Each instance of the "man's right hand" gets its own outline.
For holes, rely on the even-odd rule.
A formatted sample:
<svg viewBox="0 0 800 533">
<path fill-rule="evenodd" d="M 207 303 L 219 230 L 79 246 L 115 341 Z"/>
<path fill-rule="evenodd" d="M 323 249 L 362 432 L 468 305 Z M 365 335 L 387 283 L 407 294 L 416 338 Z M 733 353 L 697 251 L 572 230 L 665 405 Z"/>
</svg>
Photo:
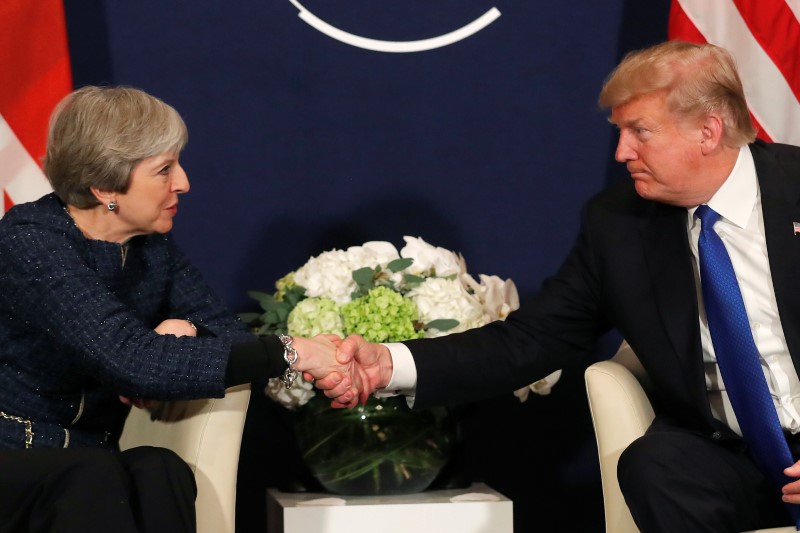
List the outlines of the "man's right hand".
<svg viewBox="0 0 800 533">
<path fill-rule="evenodd" d="M 347 364 L 355 360 L 355 375 L 353 381 L 358 384 L 359 402 L 364 404 L 375 389 L 385 387 L 389 382 L 392 376 L 393 364 L 390 352 L 386 346 L 375 343 L 369 343 L 362 337 L 358 335 L 351 335 L 340 344 L 337 351 L 336 358 L 340 364 Z M 330 379 L 317 380 L 315 385 L 324 391 L 325 395 L 333 400 L 331 404 L 334 407 L 342 407 L 352 405 L 352 399 L 347 392 L 351 389 Z"/>
</svg>

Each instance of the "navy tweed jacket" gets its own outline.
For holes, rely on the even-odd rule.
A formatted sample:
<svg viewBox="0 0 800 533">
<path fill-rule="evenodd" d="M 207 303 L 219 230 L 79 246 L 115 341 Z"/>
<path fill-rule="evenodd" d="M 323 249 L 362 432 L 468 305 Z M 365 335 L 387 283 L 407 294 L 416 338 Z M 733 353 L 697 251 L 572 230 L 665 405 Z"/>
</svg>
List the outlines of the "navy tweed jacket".
<svg viewBox="0 0 800 533">
<path fill-rule="evenodd" d="M 253 340 L 243 323 L 225 307 L 178 248 L 169 234 L 143 235 L 130 239 L 124 265 L 121 244 L 87 239 L 75 225 L 59 198 L 51 193 L 34 202 L 16 205 L 0 221 L 0 448 L 26 447 L 26 435 L 32 434 L 32 447 L 100 446 L 114 448 L 128 409 L 117 396 L 153 399 L 185 399 L 223 396 L 225 372 L 232 341 Z M 197 339 L 155 334 L 153 328 L 166 318 L 187 318 L 197 325 L 201 334 Z"/>
</svg>

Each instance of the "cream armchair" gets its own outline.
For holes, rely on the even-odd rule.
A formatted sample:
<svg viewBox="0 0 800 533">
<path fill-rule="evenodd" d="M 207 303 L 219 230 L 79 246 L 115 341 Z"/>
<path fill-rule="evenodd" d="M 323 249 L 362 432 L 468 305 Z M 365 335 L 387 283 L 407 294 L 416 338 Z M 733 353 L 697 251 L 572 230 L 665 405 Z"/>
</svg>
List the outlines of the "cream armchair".
<svg viewBox="0 0 800 533">
<path fill-rule="evenodd" d="M 617 462 L 623 450 L 634 440 L 644 434 L 654 417 L 654 412 L 646 393 L 647 375 L 628 344 L 623 343 L 616 355 L 611 360 L 594 363 L 585 372 L 586 388 L 595 431 L 600 465 L 606 528 L 607 533 L 639 533 L 626 505 L 617 481 Z M 751 533 L 787 533 L 796 531 L 793 527 L 759 530 Z"/>
<path fill-rule="evenodd" d="M 194 472 L 198 491 L 196 503 L 197 533 L 234 533 L 237 470 L 244 422 L 250 397 L 250 385 L 244 385 L 228 389 L 224 398 L 163 403 L 158 410 L 156 420 L 152 420 L 150 412 L 134 408 L 128 417 L 120 440 L 122 450 L 145 445 L 168 448 L 174 451 L 188 463 Z"/>
</svg>

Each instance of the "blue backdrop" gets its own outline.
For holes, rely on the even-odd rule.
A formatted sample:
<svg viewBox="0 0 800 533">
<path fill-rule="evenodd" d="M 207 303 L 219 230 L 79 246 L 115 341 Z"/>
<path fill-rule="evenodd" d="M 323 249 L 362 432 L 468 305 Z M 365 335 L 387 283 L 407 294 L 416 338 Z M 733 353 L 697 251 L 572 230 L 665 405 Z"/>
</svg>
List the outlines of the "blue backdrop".
<svg viewBox="0 0 800 533">
<path fill-rule="evenodd" d="M 595 102 L 602 82 L 626 51 L 666 39 L 668 1 L 580 0 L 565 3 L 510 0 L 303 0 L 241 0 L 237 2 L 172 0 L 66 0 L 67 18 L 75 84 L 125 83 L 145 89 L 176 107 L 188 124 L 191 139 L 182 159 L 193 188 L 181 201 L 175 232 L 181 246 L 235 311 L 254 310 L 247 289 L 273 290 L 273 282 L 323 250 L 383 239 L 400 245 L 405 234 L 463 253 L 470 271 L 513 278 L 523 296 L 536 290 L 545 276 L 555 270 L 574 240 L 581 204 L 623 172 L 613 160 L 614 132 Z M 472 478 L 485 481 L 514 499 L 516 531 L 556 531 L 558 513 L 581 509 L 582 531 L 602 531 L 601 498 L 590 423 L 583 394 L 582 369 L 568 369 L 553 395 L 521 404 L 511 396 L 479 402 L 464 409 L 463 467 Z M 257 466 L 241 476 L 240 496 L 252 499 L 240 509 L 240 530 L 262 531 L 263 485 L 276 485 L 291 474 L 281 456 L 295 453 L 283 443 L 284 415 L 255 399 L 251 409 L 264 424 L 248 422 L 250 449 L 243 449 L 243 459 Z M 344 32 L 376 40 L 413 41 L 448 34 L 495 8 L 501 15 L 475 34 L 448 46 L 412 53 L 387 53 L 356 47 L 322 33 L 297 16 L 301 7 Z"/>
</svg>

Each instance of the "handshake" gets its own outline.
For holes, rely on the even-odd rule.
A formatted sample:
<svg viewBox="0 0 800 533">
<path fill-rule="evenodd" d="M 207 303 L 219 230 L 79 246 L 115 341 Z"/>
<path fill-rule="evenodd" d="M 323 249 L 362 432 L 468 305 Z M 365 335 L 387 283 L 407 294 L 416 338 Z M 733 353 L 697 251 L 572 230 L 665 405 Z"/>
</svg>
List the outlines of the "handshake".
<svg viewBox="0 0 800 533">
<path fill-rule="evenodd" d="M 393 361 L 389 349 L 381 344 L 367 342 L 364 338 L 358 335 L 351 335 L 343 340 L 336 335 L 324 334 L 308 339 L 295 337 L 293 344 L 298 353 L 298 358 L 294 365 L 295 370 L 302 372 L 305 380 L 313 383 L 331 400 L 331 406 L 353 408 L 359 403 L 365 404 L 373 390 L 385 387 L 390 381 L 393 371 Z"/>
</svg>

